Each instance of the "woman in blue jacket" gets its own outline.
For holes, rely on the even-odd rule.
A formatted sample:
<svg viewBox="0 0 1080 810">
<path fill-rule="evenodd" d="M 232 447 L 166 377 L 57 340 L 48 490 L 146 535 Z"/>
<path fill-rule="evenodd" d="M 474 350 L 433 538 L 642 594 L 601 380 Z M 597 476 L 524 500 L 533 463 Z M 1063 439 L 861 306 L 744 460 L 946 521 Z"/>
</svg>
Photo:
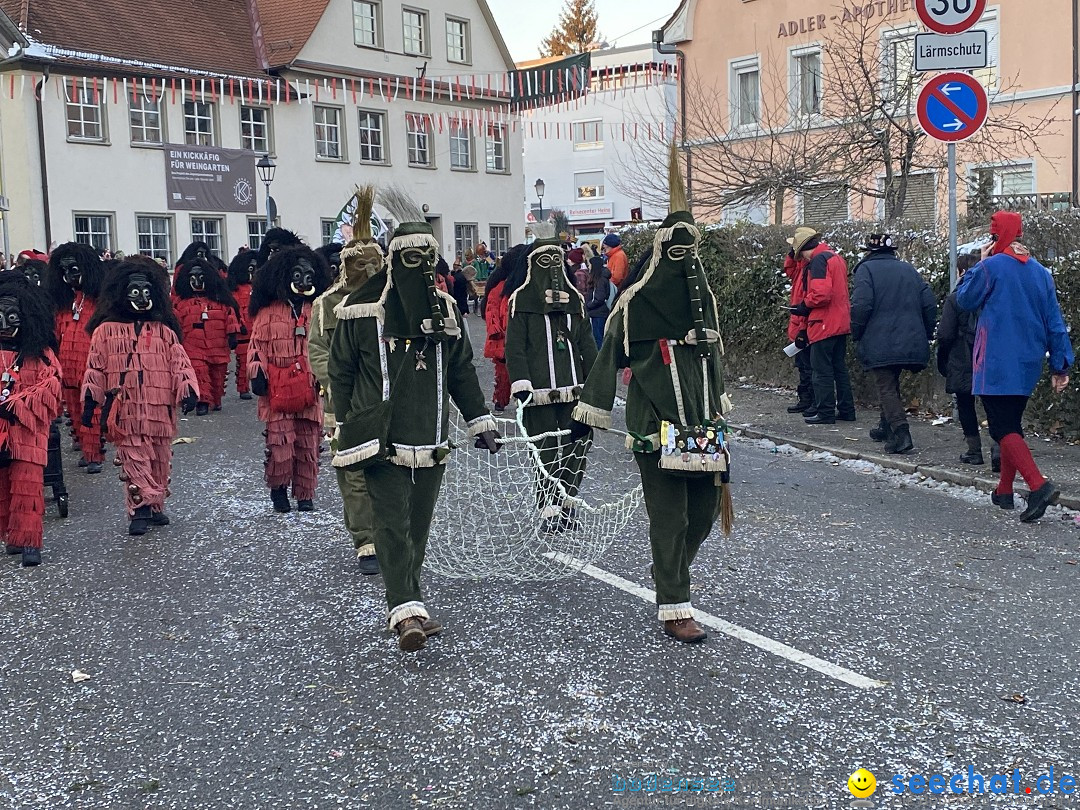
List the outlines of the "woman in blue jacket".
<svg viewBox="0 0 1080 810">
<path fill-rule="evenodd" d="M 1018 213 L 1001 211 L 993 214 L 990 231 L 993 241 L 983 251 L 983 260 L 965 274 L 957 290 L 957 304 L 965 311 L 980 311 L 972 363 L 972 393 L 981 396 L 986 411 L 991 435 L 1001 446 L 1001 478 L 991 501 L 1004 509 L 1014 509 L 1013 480 L 1019 471 L 1031 491 L 1021 522 L 1035 522 L 1061 494 L 1054 483 L 1041 474 L 1022 435 L 1022 417 L 1029 398 L 1039 381 L 1048 354 L 1054 392 L 1063 393 L 1069 382 L 1068 372 L 1075 359 L 1051 274 L 1016 241 L 1022 234 L 1022 220 Z"/>
</svg>

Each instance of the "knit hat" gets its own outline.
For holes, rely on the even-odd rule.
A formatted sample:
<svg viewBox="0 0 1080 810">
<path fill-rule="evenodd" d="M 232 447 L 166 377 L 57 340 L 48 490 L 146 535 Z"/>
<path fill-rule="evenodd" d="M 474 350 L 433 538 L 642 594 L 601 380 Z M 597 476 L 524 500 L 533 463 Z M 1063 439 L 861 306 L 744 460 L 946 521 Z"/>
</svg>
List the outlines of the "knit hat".
<svg viewBox="0 0 1080 810">
<path fill-rule="evenodd" d="M 893 235 L 888 234 L 870 234 L 865 238 L 865 243 L 861 249 L 865 252 L 896 252 L 895 244 Z"/>
<path fill-rule="evenodd" d="M 567 252 L 566 257 L 569 262 L 576 267 L 583 263 L 585 261 L 584 256 L 584 251 L 580 248 L 575 248 Z"/>
<path fill-rule="evenodd" d="M 621 244 L 621 238 L 616 233 L 608 233 L 603 240 L 603 245 L 610 248 L 619 247 Z"/>
<path fill-rule="evenodd" d="M 797 228 L 793 237 L 788 239 L 787 243 L 791 246 L 793 251 L 796 255 L 808 248 L 808 244 L 811 240 L 816 238 L 820 239 L 820 234 L 815 229 L 805 226 Z"/>
<path fill-rule="evenodd" d="M 1019 213 L 1008 211 L 998 211 L 991 216 L 990 234 L 997 237 L 993 250 L 993 254 L 997 255 L 1005 252 L 1017 239 L 1022 237 L 1023 233 L 1022 217 Z"/>
</svg>

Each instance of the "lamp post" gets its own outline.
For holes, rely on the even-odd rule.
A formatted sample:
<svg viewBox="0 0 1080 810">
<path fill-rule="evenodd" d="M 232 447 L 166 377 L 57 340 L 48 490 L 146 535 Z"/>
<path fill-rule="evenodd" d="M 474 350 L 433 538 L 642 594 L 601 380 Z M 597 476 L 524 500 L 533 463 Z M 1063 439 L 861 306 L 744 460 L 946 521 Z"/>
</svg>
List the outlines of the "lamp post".
<svg viewBox="0 0 1080 810">
<path fill-rule="evenodd" d="M 540 206 L 539 211 L 538 222 L 544 222 L 543 209 L 543 200 L 546 188 L 544 181 L 541 179 L 537 179 L 534 186 L 535 192 L 539 200 Z"/>
<path fill-rule="evenodd" d="M 272 227 L 270 188 L 274 178 L 276 168 L 276 164 L 267 153 L 262 156 L 256 165 L 260 179 L 265 186 L 266 194 L 266 222 L 268 232 Z"/>
</svg>

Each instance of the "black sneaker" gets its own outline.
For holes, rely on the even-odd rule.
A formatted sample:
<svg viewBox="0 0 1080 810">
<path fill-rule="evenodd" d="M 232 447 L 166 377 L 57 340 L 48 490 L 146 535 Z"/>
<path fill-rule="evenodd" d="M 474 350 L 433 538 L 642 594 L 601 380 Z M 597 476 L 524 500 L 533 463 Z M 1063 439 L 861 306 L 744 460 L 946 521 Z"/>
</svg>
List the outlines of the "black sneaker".
<svg viewBox="0 0 1080 810">
<path fill-rule="evenodd" d="M 239 393 L 239 399 L 246 401 L 253 399 L 253 395 L 249 392 Z"/>
<path fill-rule="evenodd" d="M 1061 492 L 1049 478 L 1040 488 L 1029 495 L 1027 501 L 1027 507 L 1020 517 L 1020 521 L 1026 523 L 1035 522 L 1043 516 L 1049 506 L 1057 502 Z"/>
<path fill-rule="evenodd" d="M 209 411 L 209 405 L 206 403 L 197 403 L 195 414 L 200 417 L 208 415 Z"/>
<path fill-rule="evenodd" d="M 103 465 L 99 462 L 88 462 L 86 469 L 87 474 L 100 474 L 103 470 Z"/>
<path fill-rule="evenodd" d="M 991 494 L 991 498 L 993 505 L 995 505 L 1006 511 L 1014 510 L 1015 508 L 1014 493 L 998 494 L 996 492 Z"/>
</svg>

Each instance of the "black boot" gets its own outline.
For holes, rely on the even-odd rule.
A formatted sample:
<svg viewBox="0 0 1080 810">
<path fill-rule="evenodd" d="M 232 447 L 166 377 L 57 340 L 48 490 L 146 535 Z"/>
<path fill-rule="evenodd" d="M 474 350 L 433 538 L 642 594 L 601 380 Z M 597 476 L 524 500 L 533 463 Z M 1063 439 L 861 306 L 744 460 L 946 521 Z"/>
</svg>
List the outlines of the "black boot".
<svg viewBox="0 0 1080 810">
<path fill-rule="evenodd" d="M 146 534 L 149 530 L 151 515 L 151 507 L 143 505 L 137 508 L 129 525 L 129 535 L 134 536 L 141 536 Z"/>
<path fill-rule="evenodd" d="M 309 499 L 302 499 L 297 501 L 297 507 L 298 511 L 303 512 L 314 512 L 314 507 L 313 500 Z"/>
<path fill-rule="evenodd" d="M 973 436 L 965 436 L 968 451 L 959 457 L 962 464 L 981 465 L 985 463 L 981 447 L 981 439 L 978 434 Z"/>
<path fill-rule="evenodd" d="M 806 400 L 800 398 L 797 403 L 787 408 L 787 413 L 804 413 L 813 408 L 813 402 Z"/>
<path fill-rule="evenodd" d="M 16 555 L 21 554 L 22 550 L 23 550 L 21 546 L 10 545 L 6 544 L 5 549 L 7 555 Z"/>
<path fill-rule="evenodd" d="M 876 442 L 887 442 L 891 437 L 891 430 L 887 421 L 882 416 L 877 427 L 870 430 L 869 435 L 872 440 Z"/>
<path fill-rule="evenodd" d="M 21 563 L 23 567 L 34 567 L 41 564 L 41 548 L 23 547 L 21 555 Z"/>
<path fill-rule="evenodd" d="M 200 417 L 208 415 L 209 411 L 209 407 L 208 403 L 197 403 L 196 408 L 195 414 Z"/>
<path fill-rule="evenodd" d="M 993 440 L 991 448 L 991 461 L 992 471 L 995 473 L 1000 473 L 1001 469 L 1001 452 L 999 443 Z"/>
<path fill-rule="evenodd" d="M 155 512 L 151 515 L 150 522 L 152 526 L 166 526 L 170 524 L 170 519 L 168 515 L 162 511 L 160 512 Z"/>
<path fill-rule="evenodd" d="M 281 513 L 286 513 L 291 512 L 292 507 L 289 498 L 287 488 L 281 487 L 282 488 L 272 489 L 270 493 L 273 505 L 274 511 Z"/>
<path fill-rule="evenodd" d="M 886 453 L 891 454 L 907 454 L 914 451 L 914 446 L 908 425 L 904 424 L 893 430 L 890 438 L 886 443 L 884 448 Z"/>
<path fill-rule="evenodd" d="M 358 557 L 358 567 L 361 574 L 369 576 L 380 574 L 380 567 L 376 555 L 372 554 Z"/>
</svg>

